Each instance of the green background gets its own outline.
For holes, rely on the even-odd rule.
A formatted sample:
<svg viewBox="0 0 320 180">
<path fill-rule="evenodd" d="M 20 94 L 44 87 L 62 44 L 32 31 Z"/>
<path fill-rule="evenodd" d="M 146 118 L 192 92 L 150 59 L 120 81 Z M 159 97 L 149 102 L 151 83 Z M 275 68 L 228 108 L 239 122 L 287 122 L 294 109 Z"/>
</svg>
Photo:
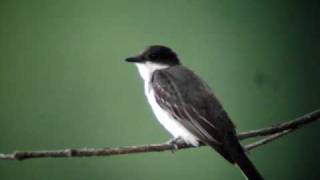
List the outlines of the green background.
<svg viewBox="0 0 320 180">
<path fill-rule="evenodd" d="M 135 67 L 124 62 L 125 58 L 138 52 L 152 44 L 163 44 L 175 49 L 184 64 L 194 70 L 208 82 L 224 105 L 236 125 L 238 131 L 254 129 L 289 120 L 318 108 L 320 104 L 320 33 L 320 3 L 316 0 L 303 1 L 285 0 L 281 1 L 191 0 L 125 1 L 73 0 L 0 0 L 0 152 L 12 152 L 16 150 L 29 150 L 121 146 L 165 142 L 170 136 L 154 119 L 144 97 L 142 83 Z M 180 151 L 174 154 L 168 152 L 93 158 L 55 159 L 37 159 L 20 162 L 14 161 L 0 161 L 0 180 L 40 180 L 71 179 L 78 180 L 99 179 L 118 180 L 133 179 L 137 180 L 190 179 L 204 180 L 209 179 L 243 179 L 239 170 L 229 164 L 209 148 Z M 319 179 L 320 144 L 318 143 L 320 127 L 319 123 L 315 123 L 251 152 L 250 157 L 266 179 Z"/>
</svg>

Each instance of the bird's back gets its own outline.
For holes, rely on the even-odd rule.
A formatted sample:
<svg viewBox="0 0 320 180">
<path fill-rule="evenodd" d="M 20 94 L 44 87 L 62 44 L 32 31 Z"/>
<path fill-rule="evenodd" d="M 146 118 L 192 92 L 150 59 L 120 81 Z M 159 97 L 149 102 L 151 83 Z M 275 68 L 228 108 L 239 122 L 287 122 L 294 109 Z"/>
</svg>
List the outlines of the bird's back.
<svg viewBox="0 0 320 180">
<path fill-rule="evenodd" d="M 171 112 L 177 119 L 183 125 L 192 133 L 197 136 L 200 141 L 213 147 L 226 159 L 233 164 L 232 158 L 229 155 L 225 148 L 224 142 L 227 135 L 231 135 L 235 136 L 234 126 L 229 117 L 218 100 L 211 91 L 207 84 L 199 77 L 189 69 L 181 65 L 177 65 L 164 69 L 156 71 L 151 79 L 151 83 L 155 90 L 156 94 L 156 98 L 161 106 Z"/>
<path fill-rule="evenodd" d="M 209 145 L 222 155 L 228 161 L 233 164 L 237 164 L 248 178 L 254 180 L 259 180 L 263 178 L 246 155 L 236 135 L 235 127 L 224 109 L 218 100 L 214 95 L 208 86 L 203 80 L 190 70 L 185 67 L 178 65 L 154 72 L 153 78 L 157 79 L 157 83 L 154 83 L 155 90 L 157 91 L 157 86 L 163 86 L 158 88 L 158 103 L 162 104 L 163 107 L 166 108 L 178 117 L 178 121 L 182 123 L 188 130 L 204 143 Z M 173 106 L 176 102 L 176 108 Z"/>
</svg>

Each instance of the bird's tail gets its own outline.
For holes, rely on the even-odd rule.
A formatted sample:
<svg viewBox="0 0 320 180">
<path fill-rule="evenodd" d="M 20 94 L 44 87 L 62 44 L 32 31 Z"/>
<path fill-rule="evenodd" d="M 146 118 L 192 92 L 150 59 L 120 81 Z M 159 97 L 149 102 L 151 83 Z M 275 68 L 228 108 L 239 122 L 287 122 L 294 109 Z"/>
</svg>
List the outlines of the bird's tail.
<svg viewBox="0 0 320 180">
<path fill-rule="evenodd" d="M 234 163 L 239 166 L 239 167 L 248 180 L 262 180 L 264 179 L 257 169 L 256 169 L 254 165 L 250 160 L 245 153 L 245 152 L 235 135 L 231 133 L 227 135 L 228 140 L 226 145 L 228 146 L 229 153 Z"/>
<path fill-rule="evenodd" d="M 243 152 L 243 155 L 239 156 L 238 157 L 235 163 L 237 164 L 243 173 L 247 178 L 249 180 L 263 180 L 263 178 L 262 176 L 255 167 L 248 157 Z"/>
</svg>

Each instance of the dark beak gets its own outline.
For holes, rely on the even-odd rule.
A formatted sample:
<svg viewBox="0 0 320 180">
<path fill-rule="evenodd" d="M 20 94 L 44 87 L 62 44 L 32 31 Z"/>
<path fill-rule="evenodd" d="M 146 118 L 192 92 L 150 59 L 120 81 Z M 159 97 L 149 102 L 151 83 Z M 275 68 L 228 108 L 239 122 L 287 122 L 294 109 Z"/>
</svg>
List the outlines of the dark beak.
<svg viewBox="0 0 320 180">
<path fill-rule="evenodd" d="M 134 57 L 129 57 L 124 60 L 131 63 L 138 63 L 144 61 L 138 56 L 132 56 Z"/>
</svg>

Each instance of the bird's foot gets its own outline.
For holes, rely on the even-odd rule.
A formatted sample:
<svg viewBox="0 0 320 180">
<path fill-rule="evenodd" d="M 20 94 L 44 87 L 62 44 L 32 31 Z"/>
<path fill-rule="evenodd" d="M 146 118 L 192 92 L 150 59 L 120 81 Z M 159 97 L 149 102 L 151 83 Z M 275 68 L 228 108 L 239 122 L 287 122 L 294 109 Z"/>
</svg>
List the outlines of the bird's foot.
<svg viewBox="0 0 320 180">
<path fill-rule="evenodd" d="M 177 145 L 182 144 L 186 142 L 180 137 L 176 137 L 178 138 L 173 138 L 168 141 L 167 140 L 167 144 L 170 144 L 172 147 L 172 153 L 173 153 L 179 149 L 179 146 Z"/>
</svg>

